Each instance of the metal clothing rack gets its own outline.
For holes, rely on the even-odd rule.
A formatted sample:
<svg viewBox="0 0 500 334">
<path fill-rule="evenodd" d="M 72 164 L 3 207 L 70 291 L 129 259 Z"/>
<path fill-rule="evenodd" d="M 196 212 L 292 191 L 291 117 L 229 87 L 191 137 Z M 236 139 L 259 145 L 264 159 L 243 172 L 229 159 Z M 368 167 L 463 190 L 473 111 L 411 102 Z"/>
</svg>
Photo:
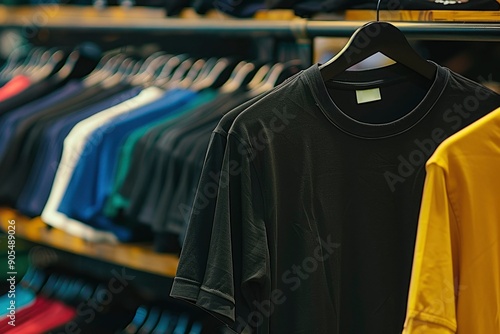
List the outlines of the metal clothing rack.
<svg viewBox="0 0 500 334">
<path fill-rule="evenodd" d="M 70 6 L 41 6 L 10 8 L 4 7 L 0 8 L 0 29 L 11 28 L 24 29 L 29 33 L 42 30 L 49 30 L 75 32 L 79 31 L 109 33 L 129 32 L 168 35 L 218 35 L 232 37 L 263 37 L 309 39 L 317 37 L 349 37 L 358 28 L 363 25 L 364 21 L 338 21 L 310 20 L 298 18 L 287 20 L 280 20 L 234 19 L 225 17 L 215 18 L 165 18 L 163 11 L 157 9 L 137 8 L 126 10 L 119 8 L 110 8 L 100 11 L 93 8 L 85 8 Z M 500 22 L 482 23 L 434 22 L 391 22 L 397 27 L 410 39 L 461 41 L 500 41 Z"/>
<path fill-rule="evenodd" d="M 194 34 L 209 35 L 218 34 L 230 36 L 286 37 L 306 38 L 325 37 L 348 37 L 364 23 L 357 21 L 315 21 L 303 19 L 298 19 L 289 21 L 273 20 L 249 20 L 227 19 L 222 20 L 208 19 L 188 19 L 166 18 L 162 20 L 131 20 L 127 22 L 122 22 L 99 20 L 75 21 L 60 19 L 49 22 L 41 28 L 45 29 L 70 31 L 83 30 L 89 32 L 125 32 L 129 31 L 168 34 Z M 423 23 L 407 22 L 393 22 L 409 39 L 472 41 L 500 41 L 500 23 L 441 23 L 427 22 Z M 5 28 L 22 28 L 24 24 L 13 21 L 0 25 Z"/>
</svg>

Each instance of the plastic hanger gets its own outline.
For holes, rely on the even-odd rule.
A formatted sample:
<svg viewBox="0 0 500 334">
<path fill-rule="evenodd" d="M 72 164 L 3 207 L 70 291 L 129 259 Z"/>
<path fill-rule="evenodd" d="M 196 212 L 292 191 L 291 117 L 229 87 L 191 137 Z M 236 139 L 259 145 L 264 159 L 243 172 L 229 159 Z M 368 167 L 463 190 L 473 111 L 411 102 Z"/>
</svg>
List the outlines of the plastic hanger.
<svg viewBox="0 0 500 334">
<path fill-rule="evenodd" d="M 71 79 L 83 78 L 90 74 L 95 68 L 101 56 L 101 52 L 95 44 L 87 43 L 83 43 L 69 54 L 64 63 L 54 69 L 54 73 L 50 76 L 61 82 L 64 82 Z"/>
<path fill-rule="evenodd" d="M 22 63 L 17 64 L 7 75 L 9 79 L 12 78 L 17 75 L 22 74 L 28 71 L 28 69 L 38 62 L 39 62 L 42 57 L 46 54 L 46 50 L 42 48 L 36 48 L 29 51 L 22 61 Z M 47 60 L 48 59 L 48 55 L 46 55 Z"/>
<path fill-rule="evenodd" d="M 254 77 L 258 69 L 257 65 L 251 62 L 242 61 L 237 64 L 229 78 L 220 88 L 219 91 L 223 93 L 230 93 L 235 91 L 248 84 L 252 77 Z"/>
<path fill-rule="evenodd" d="M 167 83 L 175 76 L 175 72 L 181 68 L 181 64 L 188 59 L 187 55 L 181 54 L 183 55 L 178 55 L 173 57 L 169 59 L 161 69 L 158 74 L 156 74 L 152 79 L 150 84 L 160 87 L 164 86 Z M 188 71 L 190 64 L 192 64 L 192 60 L 190 60 L 190 63 L 183 68 L 182 71 Z"/>
<path fill-rule="evenodd" d="M 205 63 L 203 67 L 200 71 L 198 75 L 192 83 L 189 88 L 195 90 L 196 85 L 198 85 L 205 80 L 216 66 L 219 60 L 218 58 L 213 57 L 208 59 Z"/>
<path fill-rule="evenodd" d="M 257 71 L 254 76 L 248 84 L 247 87 L 251 90 L 255 89 L 260 85 L 261 85 L 264 80 L 268 74 L 272 67 L 272 65 L 268 64 L 263 64 Z"/>
<path fill-rule="evenodd" d="M 121 64 L 119 64 L 118 68 L 115 73 L 101 81 L 99 84 L 104 87 L 107 88 L 111 87 L 118 84 L 118 83 L 123 81 L 127 76 L 128 73 L 130 73 L 131 69 L 134 65 L 134 61 L 130 58 L 126 58 L 121 61 Z"/>
<path fill-rule="evenodd" d="M 137 75 L 132 79 L 131 83 L 138 86 L 150 82 L 154 77 L 157 70 L 173 56 L 166 54 L 163 52 L 157 52 L 149 57 L 145 60 L 142 67 L 139 71 Z"/>
<path fill-rule="evenodd" d="M 22 64 L 19 64 L 16 69 L 15 67 L 10 74 L 13 77 L 17 75 L 23 74 L 27 74 L 31 70 L 33 69 L 36 64 L 42 61 L 47 61 L 50 56 L 47 50 L 40 48 L 38 48 L 33 50 L 27 55 Z"/>
<path fill-rule="evenodd" d="M 29 50 L 26 46 L 20 46 L 12 51 L 7 58 L 0 72 L 0 77 L 5 80 L 6 79 L 10 78 L 10 73 L 11 75 L 12 71 L 18 67 L 22 60 L 25 55 L 32 51 L 33 50 Z"/>
<path fill-rule="evenodd" d="M 123 62 L 126 57 L 122 54 L 117 54 L 108 59 L 103 65 L 101 69 L 97 69 L 87 76 L 83 81 L 84 85 L 88 87 L 94 86 L 101 83 L 101 82 L 114 75 L 119 69 Z"/>
<path fill-rule="evenodd" d="M 377 7 L 377 21 L 367 23 L 355 31 L 346 45 L 336 56 L 319 67 L 322 77 L 324 81 L 332 80 L 338 75 L 359 62 L 378 52 L 383 54 L 396 62 L 401 64 L 413 70 L 429 80 L 433 80 L 436 73 L 436 66 L 422 58 L 410 45 L 402 32 L 392 24 L 379 21 L 379 10 L 381 0 L 378 0 Z"/>
<path fill-rule="evenodd" d="M 132 59 L 132 62 L 126 73 L 125 72 L 124 80 L 131 82 L 140 72 L 144 62 L 145 61 L 141 60 Z"/>
<path fill-rule="evenodd" d="M 45 65 L 49 64 L 51 60 L 51 58 L 54 59 L 54 56 L 59 57 L 55 54 L 60 54 L 57 49 L 53 48 L 49 49 L 44 52 L 38 57 L 28 64 L 24 70 L 24 74 L 29 76 L 31 77 L 35 77 L 37 72 L 43 70 Z M 63 59 L 59 59 L 60 62 Z M 50 71 L 49 74 L 51 73 Z"/>
<path fill-rule="evenodd" d="M 103 79 L 109 76 L 110 74 L 115 72 L 118 67 L 119 62 L 118 59 L 124 60 L 125 56 L 120 51 L 120 49 L 116 49 L 111 51 L 104 53 L 93 71 L 86 76 L 83 81 L 85 85 L 91 86 L 97 84 Z"/>
<path fill-rule="evenodd" d="M 166 79 L 164 84 L 160 84 L 160 86 L 164 88 L 169 89 L 173 87 L 177 87 L 177 86 L 187 74 L 189 71 L 193 69 L 193 66 L 195 62 L 193 59 L 189 58 L 180 63 L 177 67 L 172 73 L 169 77 L 165 78 Z M 198 69 L 195 66 L 194 70 Z"/>
<path fill-rule="evenodd" d="M 220 58 L 213 67 L 207 74 L 203 79 L 193 85 L 192 89 L 199 91 L 200 90 L 208 88 L 218 88 L 227 82 L 231 75 L 234 69 L 238 65 L 235 61 L 228 58 Z"/>
<path fill-rule="evenodd" d="M 301 64 L 300 60 L 293 60 L 283 63 L 278 63 L 273 66 L 266 76 L 263 81 L 259 86 L 254 89 L 257 93 L 262 93 L 270 90 L 275 87 L 289 77 L 296 73 L 300 70 Z"/>
<path fill-rule="evenodd" d="M 189 88 L 196 79 L 199 76 L 207 62 L 203 59 L 197 59 L 199 60 L 195 61 L 182 79 L 178 81 L 177 80 L 173 80 L 167 85 L 171 88 L 185 88 L 185 89 Z"/>
<path fill-rule="evenodd" d="M 49 59 L 42 65 L 36 70 L 30 73 L 30 77 L 33 82 L 38 82 L 50 76 L 58 66 L 64 60 L 65 56 L 64 51 L 58 50 L 51 54 Z"/>
</svg>

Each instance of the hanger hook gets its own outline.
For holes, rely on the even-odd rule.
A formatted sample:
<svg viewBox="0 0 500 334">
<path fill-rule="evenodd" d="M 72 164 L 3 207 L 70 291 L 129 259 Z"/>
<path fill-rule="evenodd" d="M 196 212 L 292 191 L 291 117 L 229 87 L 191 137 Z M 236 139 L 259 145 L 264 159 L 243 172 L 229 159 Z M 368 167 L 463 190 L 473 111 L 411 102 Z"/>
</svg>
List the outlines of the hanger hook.
<svg viewBox="0 0 500 334">
<path fill-rule="evenodd" d="M 379 19 L 379 15 L 380 9 L 381 0 L 379 0 L 377 1 L 376 12 L 376 20 L 378 23 Z"/>
</svg>

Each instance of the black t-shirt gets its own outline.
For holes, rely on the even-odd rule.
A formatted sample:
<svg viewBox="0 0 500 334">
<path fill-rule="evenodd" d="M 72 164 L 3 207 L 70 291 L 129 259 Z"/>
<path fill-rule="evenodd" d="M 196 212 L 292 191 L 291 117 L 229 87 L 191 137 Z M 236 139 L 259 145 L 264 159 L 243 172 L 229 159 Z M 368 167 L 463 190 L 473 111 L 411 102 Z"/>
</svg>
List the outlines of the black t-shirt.
<svg viewBox="0 0 500 334">
<path fill-rule="evenodd" d="M 228 98 L 228 96 L 219 96 L 214 100 L 188 113 L 177 118 L 173 121 L 162 124 L 156 127 L 159 131 L 152 129 L 151 133 L 155 133 L 155 136 L 146 135 L 148 140 L 140 142 L 137 148 L 143 152 L 141 163 L 143 164 L 138 168 L 132 166 L 128 173 L 120 192 L 125 197 L 130 199 L 130 204 L 125 210 L 124 214 L 129 221 L 132 221 L 150 224 L 158 202 L 159 194 L 164 181 L 164 174 L 159 172 L 164 168 L 164 163 L 158 150 L 159 147 L 164 147 L 164 142 L 169 138 L 186 126 L 190 126 L 205 119 L 210 111 Z M 134 148 L 134 159 L 136 150 Z"/>
<path fill-rule="evenodd" d="M 0 115 L 5 114 L 23 105 L 38 99 L 62 86 L 66 81 L 62 79 L 57 76 L 54 76 L 35 83 L 31 85 L 23 91 L 5 100 L 0 103 Z"/>
<path fill-rule="evenodd" d="M 236 118 L 228 134 L 215 202 L 208 196 L 208 206 L 215 205 L 213 220 L 203 222 L 204 233 L 197 233 L 195 224 L 189 227 L 171 295 L 191 301 L 215 314 L 239 331 L 248 326 L 255 328 L 257 333 L 354 333 L 384 334 L 400 333 L 403 327 L 418 216 L 425 174 L 425 163 L 441 141 L 499 106 L 500 96 L 475 83 L 439 66 L 434 82 L 428 84 L 398 63 L 385 68 L 354 73 L 346 72 L 334 83 L 324 84 L 317 65 L 311 67 L 275 93 L 263 98 Z M 198 189 L 203 189 L 210 178 L 203 175 Z M 199 259 L 200 252 L 207 253 Z"/>
</svg>

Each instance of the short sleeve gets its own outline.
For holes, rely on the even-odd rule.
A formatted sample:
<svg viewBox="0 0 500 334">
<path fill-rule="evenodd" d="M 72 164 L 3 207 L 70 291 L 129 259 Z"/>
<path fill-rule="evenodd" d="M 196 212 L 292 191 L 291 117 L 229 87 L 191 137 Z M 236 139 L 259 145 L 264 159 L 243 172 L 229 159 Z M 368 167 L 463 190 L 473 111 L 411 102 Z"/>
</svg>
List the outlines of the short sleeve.
<svg viewBox="0 0 500 334">
<path fill-rule="evenodd" d="M 410 287 L 406 320 L 403 334 L 444 334 L 455 333 L 457 328 L 456 315 L 456 287 L 458 283 L 457 222 L 451 205 L 447 186 L 445 169 L 434 163 L 428 164 L 418 228 Z"/>
<path fill-rule="evenodd" d="M 199 275 L 183 276 L 187 263 L 196 261 L 193 257 L 197 246 L 206 246 L 206 236 L 199 240 L 201 234 L 194 231 L 194 227 L 190 224 L 181 256 L 178 272 L 170 295 L 190 300 L 199 306 L 219 316 L 223 321 L 232 326 L 238 319 L 246 319 L 252 307 L 251 301 L 259 301 L 265 298 L 265 292 L 268 286 L 269 258 L 266 229 L 263 217 L 264 209 L 261 189 L 256 170 L 252 162 L 253 152 L 250 146 L 244 143 L 235 136 L 229 135 L 221 169 L 217 176 L 219 189 L 215 189 L 217 197 L 208 246 L 204 264 L 196 263 L 197 270 L 204 270 L 203 281 L 192 280 Z M 200 183 L 197 198 L 202 194 L 207 198 L 214 197 L 214 185 Z M 208 232 L 208 227 L 204 225 L 203 229 Z M 199 204 L 195 204 L 194 213 Z"/>
</svg>

